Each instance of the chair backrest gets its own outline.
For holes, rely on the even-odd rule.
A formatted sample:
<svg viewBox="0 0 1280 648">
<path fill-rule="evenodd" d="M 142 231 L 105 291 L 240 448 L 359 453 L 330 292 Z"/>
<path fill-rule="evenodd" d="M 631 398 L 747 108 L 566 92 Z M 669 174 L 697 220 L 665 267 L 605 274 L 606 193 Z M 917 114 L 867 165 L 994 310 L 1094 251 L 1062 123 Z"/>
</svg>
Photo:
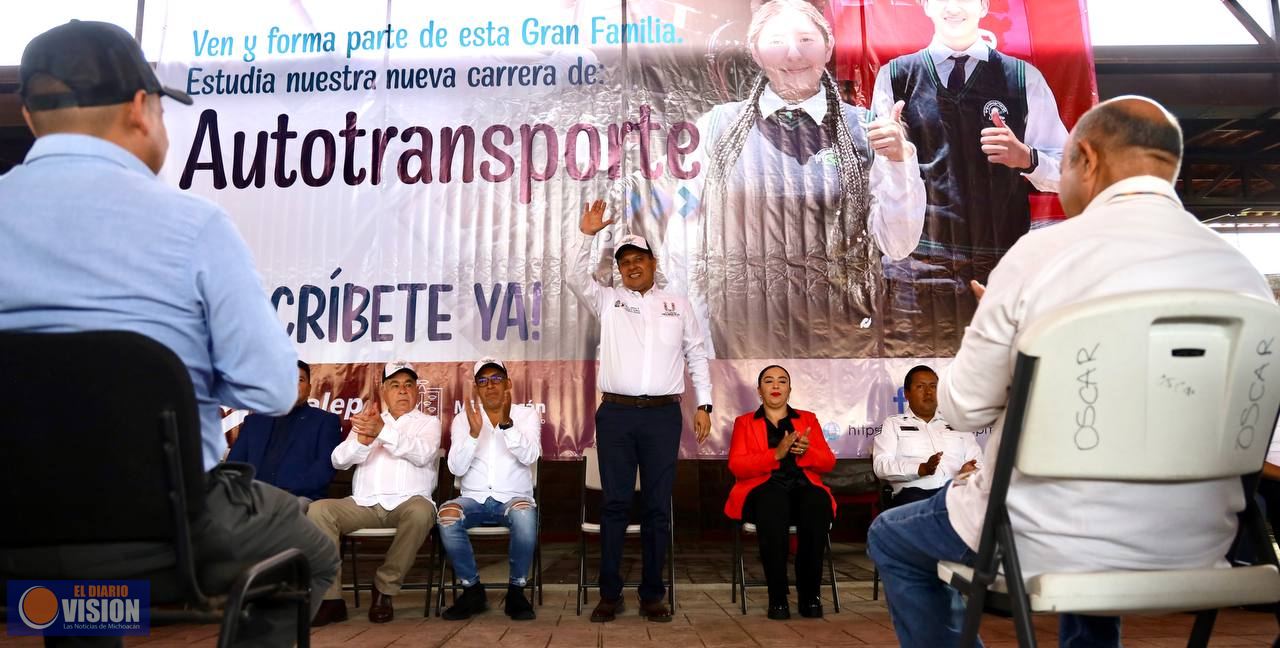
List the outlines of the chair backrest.
<svg viewBox="0 0 1280 648">
<path fill-rule="evenodd" d="M 1019 364 L 1032 366 L 1015 466 L 1024 474 L 1044 477 L 1144 481 L 1194 481 L 1250 474 L 1261 469 L 1280 406 L 1280 307 L 1271 302 L 1241 294 L 1213 291 L 1157 291 L 1096 299 L 1067 307 L 1034 322 L 1018 340 Z M 1012 398 L 1008 417 L 1019 416 Z"/>
<path fill-rule="evenodd" d="M 200 424 L 192 384 L 186 367 L 170 349 L 144 336 L 129 331 L 64 333 L 0 333 L 0 412 L 4 413 L 0 434 L 0 456 L 6 461 L 0 476 L 7 502 L 6 517 L 12 522 L 0 536 L 0 546 L 21 547 L 144 541 L 175 541 L 179 533 L 177 520 L 193 518 L 203 510 L 205 489 Z"/>
<path fill-rule="evenodd" d="M 582 456 L 585 464 L 584 473 L 584 485 L 586 489 L 596 491 L 602 491 L 602 486 L 599 467 L 598 450 L 595 446 L 583 449 Z M 634 489 L 637 492 L 641 491 L 638 467 L 635 478 Z"/>
</svg>

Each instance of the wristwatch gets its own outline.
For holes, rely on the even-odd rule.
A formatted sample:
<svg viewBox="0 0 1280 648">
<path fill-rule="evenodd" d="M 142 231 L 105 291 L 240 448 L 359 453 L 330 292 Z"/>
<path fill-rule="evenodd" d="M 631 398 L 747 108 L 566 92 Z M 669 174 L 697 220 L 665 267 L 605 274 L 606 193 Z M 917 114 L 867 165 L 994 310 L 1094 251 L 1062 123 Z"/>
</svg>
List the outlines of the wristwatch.
<svg viewBox="0 0 1280 648">
<path fill-rule="evenodd" d="M 1039 163 L 1038 150 L 1033 147 L 1029 147 L 1030 153 L 1030 163 L 1028 167 L 1021 169 L 1014 169 L 1018 172 L 1024 174 L 1029 174 L 1035 171 Z"/>
<path fill-rule="evenodd" d="M 713 410 L 713 406 L 709 404 L 704 404 L 706 405 L 701 405 L 697 407 L 697 409 L 707 413 L 707 414 L 711 414 Z"/>
<path fill-rule="evenodd" d="M 511 429 L 514 425 L 514 421 L 508 420 L 499 424 L 498 427 L 499 429 L 506 430 Z"/>
</svg>

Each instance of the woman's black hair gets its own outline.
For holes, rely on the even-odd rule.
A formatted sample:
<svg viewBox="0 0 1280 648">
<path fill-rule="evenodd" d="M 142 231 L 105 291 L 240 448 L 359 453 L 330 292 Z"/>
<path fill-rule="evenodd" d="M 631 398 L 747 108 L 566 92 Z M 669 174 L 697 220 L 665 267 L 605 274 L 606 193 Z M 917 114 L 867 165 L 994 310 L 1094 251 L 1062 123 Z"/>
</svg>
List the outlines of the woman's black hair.
<svg viewBox="0 0 1280 648">
<path fill-rule="evenodd" d="M 789 372 L 785 367 L 775 364 L 767 366 L 763 369 L 761 371 L 758 377 L 757 385 L 758 387 L 762 385 L 763 378 L 765 373 L 770 369 L 774 368 L 778 368 L 783 370 L 789 381 L 790 377 Z"/>
</svg>

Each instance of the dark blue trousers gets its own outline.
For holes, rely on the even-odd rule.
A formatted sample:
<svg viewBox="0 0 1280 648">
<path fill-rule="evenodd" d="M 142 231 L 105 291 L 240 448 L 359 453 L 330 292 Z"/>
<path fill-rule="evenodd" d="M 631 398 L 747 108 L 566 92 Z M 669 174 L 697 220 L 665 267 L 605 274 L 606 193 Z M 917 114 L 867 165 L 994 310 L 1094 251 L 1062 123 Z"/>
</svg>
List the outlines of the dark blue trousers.
<svg viewBox="0 0 1280 648">
<path fill-rule="evenodd" d="M 632 502 L 637 466 L 639 470 L 644 511 L 641 526 L 643 568 L 639 596 L 646 601 L 661 599 L 665 594 L 663 579 L 667 546 L 671 531 L 671 499 L 682 427 L 682 411 L 677 403 L 648 408 L 638 408 L 602 402 L 596 414 L 596 442 L 599 454 L 603 499 L 601 519 L 601 562 L 599 584 L 602 597 L 612 600 L 621 596 L 623 584 L 620 569 L 622 550 Z"/>
</svg>

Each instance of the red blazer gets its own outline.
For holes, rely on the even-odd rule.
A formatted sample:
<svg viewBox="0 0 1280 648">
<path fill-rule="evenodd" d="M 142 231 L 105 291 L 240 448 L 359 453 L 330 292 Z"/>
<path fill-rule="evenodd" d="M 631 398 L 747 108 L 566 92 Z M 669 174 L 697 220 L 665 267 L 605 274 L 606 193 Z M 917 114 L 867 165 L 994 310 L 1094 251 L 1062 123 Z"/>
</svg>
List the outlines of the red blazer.
<svg viewBox="0 0 1280 648">
<path fill-rule="evenodd" d="M 729 455 L 729 468 L 736 480 L 724 508 L 725 513 L 730 519 L 741 520 L 744 502 L 750 491 L 770 478 L 772 471 L 780 467 L 780 462 L 774 458 L 774 450 L 768 445 L 766 421 L 763 416 L 756 418 L 758 410 L 743 414 L 735 419 Z M 822 482 L 820 475 L 832 471 L 836 460 L 825 439 L 821 427 L 813 412 L 791 409 L 794 429 L 799 433 L 808 428 L 809 450 L 795 460 L 797 465 L 811 482 L 831 495 L 830 490 Z M 833 517 L 836 511 L 836 502 L 832 496 Z"/>
</svg>

